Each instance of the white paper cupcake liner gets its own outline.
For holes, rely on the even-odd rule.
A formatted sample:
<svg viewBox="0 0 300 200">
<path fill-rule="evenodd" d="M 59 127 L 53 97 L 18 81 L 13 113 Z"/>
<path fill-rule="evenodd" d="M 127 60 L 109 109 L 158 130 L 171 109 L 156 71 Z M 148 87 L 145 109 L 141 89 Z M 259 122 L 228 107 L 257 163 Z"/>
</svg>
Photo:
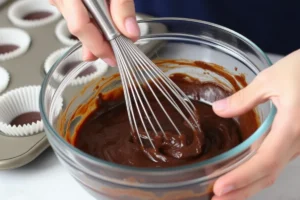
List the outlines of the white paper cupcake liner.
<svg viewBox="0 0 300 200">
<path fill-rule="evenodd" d="M 0 66 L 0 93 L 1 93 L 6 90 L 6 89 L 8 85 L 10 80 L 10 76 L 6 69 L 4 69 L 4 68 Z"/>
<path fill-rule="evenodd" d="M 81 76 L 77 77 L 70 82 L 70 85 L 74 86 L 79 85 L 85 84 L 98 77 L 102 75 L 107 71 L 108 67 L 108 66 L 105 62 L 100 59 L 96 60 L 96 62 L 95 60 L 91 66 L 95 67 L 96 71 L 92 73 L 85 76 Z M 70 48 L 68 47 L 66 47 L 53 52 L 53 53 L 49 55 L 44 64 L 44 70 L 46 74 L 47 74 L 56 61 Z M 64 76 L 65 75 L 60 74 L 56 72 L 56 73 L 53 74 L 53 77 L 58 81 L 59 81 L 63 80 Z"/>
<path fill-rule="evenodd" d="M 12 59 L 21 55 L 25 53 L 28 49 L 30 45 L 31 41 L 31 39 L 28 33 L 20 29 L 16 28 L 0 28 L 0 45 L 15 45 L 19 47 L 19 48 L 15 50 L 8 53 L 0 54 L 0 61 L 4 61 L 7 60 Z"/>
<path fill-rule="evenodd" d="M 22 114 L 30 112 L 39 112 L 39 103 L 38 103 L 40 91 L 40 86 L 26 86 L 28 87 L 23 87 L 12 90 L 6 93 L 0 97 L 0 131 L 7 135 L 14 136 L 23 136 L 32 135 L 43 131 L 43 124 L 41 120 L 26 125 L 12 126 L 11 127 L 10 123 L 14 118 Z"/>
<path fill-rule="evenodd" d="M 64 18 L 63 20 L 62 18 L 61 22 L 60 20 L 56 26 L 55 31 L 56 36 L 61 43 L 68 46 L 71 46 L 77 43 L 78 41 L 79 40 L 75 40 L 70 38 L 71 34 L 69 31 L 68 26 L 67 28 L 67 24 Z"/>
<path fill-rule="evenodd" d="M 17 1 L 11 5 L 8 11 L 8 17 L 14 25 L 24 28 L 30 28 L 44 25 L 55 21 L 61 17 L 61 15 L 59 11 L 53 6 L 49 4 L 48 0 L 19 0 Z M 53 14 L 52 15 L 42 19 L 34 20 L 24 20 L 23 17 L 27 14 L 31 13 L 37 11 L 45 11 L 50 12 Z"/>
</svg>

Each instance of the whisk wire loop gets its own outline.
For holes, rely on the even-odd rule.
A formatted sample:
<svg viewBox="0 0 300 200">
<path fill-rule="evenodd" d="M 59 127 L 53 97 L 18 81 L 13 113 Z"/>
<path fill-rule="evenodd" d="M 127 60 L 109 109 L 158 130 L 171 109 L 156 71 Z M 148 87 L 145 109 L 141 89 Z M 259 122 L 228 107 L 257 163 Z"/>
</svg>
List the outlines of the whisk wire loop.
<svg viewBox="0 0 300 200">
<path fill-rule="evenodd" d="M 197 120 L 194 115 L 194 112 L 195 108 L 193 104 L 190 100 L 186 95 L 186 94 L 181 91 L 177 85 L 173 82 L 147 57 L 135 46 L 132 47 L 132 43 L 129 39 L 125 38 L 122 40 L 125 44 L 127 50 L 135 55 L 135 60 L 139 60 L 141 62 L 134 66 L 142 67 L 143 70 L 137 71 L 143 75 L 143 71 L 144 72 L 150 77 L 151 81 L 170 102 L 172 102 L 173 106 L 176 107 L 177 111 L 180 111 L 181 115 L 185 118 L 185 120 L 189 121 L 183 113 L 182 111 L 174 100 L 164 86 L 159 82 L 161 81 L 157 81 L 157 78 L 162 81 L 167 88 L 172 92 L 187 110 L 193 119 L 196 125 Z M 150 89 L 151 87 L 148 83 L 148 79 L 144 78 L 144 82 L 146 82 Z M 152 91 L 155 96 L 156 96 L 154 92 Z M 156 78 L 151 78 L 154 77 Z"/>
<path fill-rule="evenodd" d="M 153 148 L 155 149 L 155 145 L 144 120 L 149 124 L 156 137 L 160 135 L 156 127 L 159 129 L 161 134 L 166 138 L 166 135 L 150 104 L 144 91 L 146 89 L 148 89 L 178 134 L 181 135 L 181 133 L 160 101 L 152 85 L 153 84 L 159 91 L 172 105 L 194 131 L 200 130 L 194 112 L 194 106 L 187 96 L 180 90 L 178 86 L 174 83 L 157 67 L 153 64 L 151 60 L 144 55 L 130 40 L 124 37 L 118 37 L 111 41 L 113 49 L 116 55 L 118 66 L 120 70 L 121 79 L 123 86 L 124 94 L 128 113 L 129 121 L 132 127 L 132 131 L 136 132 L 142 146 L 144 146 L 142 138 L 143 136 L 138 127 L 135 117 L 137 113 L 147 138 Z M 189 119 L 172 97 L 173 95 L 181 104 L 185 110 L 189 115 Z M 151 122 L 155 122 L 156 126 Z"/>
<path fill-rule="evenodd" d="M 127 38 L 121 34 L 115 26 L 110 15 L 109 8 L 106 0 L 83 0 L 84 4 L 89 11 L 104 34 L 107 40 L 111 43 L 117 62 L 123 87 L 124 95 L 129 121 L 134 138 L 137 136 L 142 147 L 146 146 L 146 143 L 151 145 L 154 150 L 156 150 L 155 143 L 155 139 L 152 134 L 159 137 L 162 135 L 167 139 L 167 135 L 157 117 L 155 114 L 155 107 L 150 105 L 147 95 L 151 94 L 158 106 L 179 135 L 182 134 L 160 101 L 157 95 L 162 95 L 172 106 L 194 132 L 201 132 L 195 112 L 195 108 L 192 102 L 178 86 L 161 70 L 136 46 Z M 160 157 L 160 155 L 155 156 Z"/>
<path fill-rule="evenodd" d="M 130 104 L 129 108 L 131 108 L 131 109 L 128 113 L 130 119 L 133 118 L 133 125 L 138 136 L 140 142 L 143 146 L 143 142 L 140 136 L 142 135 L 139 130 L 135 118 L 134 110 L 131 105 L 135 105 L 138 114 L 141 120 L 140 120 L 147 136 L 149 138 L 151 138 L 145 123 L 143 119 L 143 113 L 145 117 L 146 115 L 147 120 L 155 134 L 155 135 L 159 135 L 158 134 L 152 123 L 144 105 L 141 97 L 137 89 L 138 88 L 148 106 L 152 113 L 154 117 L 154 113 L 148 101 L 140 84 L 138 84 L 138 80 L 135 73 L 131 70 L 134 68 L 130 67 L 134 63 L 130 63 L 131 60 L 130 57 L 122 55 L 125 54 L 119 50 L 119 40 L 115 40 L 115 42 L 112 42 L 113 49 L 118 53 L 119 57 L 117 60 L 118 62 L 119 60 L 122 67 L 119 67 L 121 72 L 121 80 L 124 81 L 123 88 L 125 83 L 127 84 L 125 89 L 124 87 L 124 93 L 125 99 L 127 96 L 128 104 Z M 153 140 L 149 139 L 149 141 L 152 147 L 155 148 L 155 146 L 152 141 Z M 134 101 L 134 104 L 132 104 L 130 94 L 130 90 Z M 156 121 L 159 125 L 158 121 L 155 116 Z M 142 109 L 138 106 L 141 105 Z"/>
</svg>

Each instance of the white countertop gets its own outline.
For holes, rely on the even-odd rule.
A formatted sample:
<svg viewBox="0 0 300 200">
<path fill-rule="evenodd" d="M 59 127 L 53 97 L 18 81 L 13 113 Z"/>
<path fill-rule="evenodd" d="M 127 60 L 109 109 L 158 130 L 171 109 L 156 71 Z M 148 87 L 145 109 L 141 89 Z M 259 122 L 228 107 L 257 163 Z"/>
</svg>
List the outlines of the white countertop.
<svg viewBox="0 0 300 200">
<path fill-rule="evenodd" d="M 50 147 L 35 160 L 29 164 L 23 167 L 17 169 L 5 171 L 0 171 L 0 200 L 51 200 L 56 199 L 85 200 L 93 200 L 94 198 L 84 191 L 79 185 L 68 173 L 59 162 Z M 265 190 L 254 197 L 250 200 L 300 200 L 300 157 L 298 159 L 289 164 L 280 176 L 276 183 L 270 188 Z M 276 56 L 271 56 L 269 57 L 275 61 L 279 58 Z"/>
</svg>

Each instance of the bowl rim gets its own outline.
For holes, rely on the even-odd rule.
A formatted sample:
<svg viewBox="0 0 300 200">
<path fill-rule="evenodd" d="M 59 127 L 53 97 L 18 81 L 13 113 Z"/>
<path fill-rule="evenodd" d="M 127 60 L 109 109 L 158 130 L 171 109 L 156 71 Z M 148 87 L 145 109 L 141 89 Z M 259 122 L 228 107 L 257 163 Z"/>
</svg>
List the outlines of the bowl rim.
<svg viewBox="0 0 300 200">
<path fill-rule="evenodd" d="M 270 100 L 270 111 L 267 117 L 254 133 L 249 137 L 241 143 L 228 151 L 206 160 L 199 162 L 191 164 L 181 166 L 166 168 L 141 168 L 129 166 L 122 165 L 110 162 L 97 158 L 86 153 L 80 150 L 69 143 L 62 138 L 55 130 L 49 122 L 48 118 L 46 117 L 44 104 L 45 98 L 45 93 L 48 83 L 53 72 L 57 67 L 59 63 L 65 59 L 65 57 L 69 55 L 76 50 L 77 50 L 83 45 L 79 42 L 73 46 L 62 56 L 56 61 L 51 69 L 47 74 L 43 81 L 40 94 L 39 103 L 41 113 L 41 117 L 44 123 L 45 129 L 47 129 L 46 133 L 52 135 L 57 140 L 79 157 L 106 168 L 114 169 L 120 171 L 132 172 L 145 174 L 158 175 L 165 175 L 171 173 L 181 172 L 195 170 L 207 165 L 210 165 L 218 163 L 237 155 L 245 150 L 250 146 L 264 134 L 270 128 L 276 113 L 276 108 Z M 217 24 L 212 23 L 200 20 L 186 18 L 166 17 L 162 18 L 149 18 L 141 20 L 138 20 L 138 23 L 160 22 L 162 21 L 185 22 L 192 22 L 206 25 L 229 32 L 232 35 L 240 39 L 250 46 L 258 51 L 265 60 L 269 67 L 272 63 L 266 54 L 254 43 L 250 40 L 244 36 L 230 29 Z"/>
</svg>

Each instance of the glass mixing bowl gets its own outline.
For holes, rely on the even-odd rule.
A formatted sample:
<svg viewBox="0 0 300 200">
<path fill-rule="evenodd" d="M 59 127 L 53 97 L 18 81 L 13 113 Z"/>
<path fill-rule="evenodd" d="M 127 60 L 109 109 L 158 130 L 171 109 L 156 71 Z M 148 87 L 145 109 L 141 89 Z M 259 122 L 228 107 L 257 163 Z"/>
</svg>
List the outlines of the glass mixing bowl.
<svg viewBox="0 0 300 200">
<path fill-rule="evenodd" d="M 100 79 L 105 80 L 119 71 L 117 67 L 103 67 L 102 72 L 98 74 L 98 78 L 92 81 L 78 81 L 77 75 L 92 65 L 96 65 L 96 62 L 81 62 L 81 43 L 74 46 L 57 61 L 45 78 L 41 89 L 40 104 L 41 113 L 48 139 L 55 153 L 61 162 L 75 179 L 88 191 L 98 199 L 131 200 L 144 199 L 159 200 L 192 199 L 204 200 L 212 198 L 212 185 L 216 179 L 225 173 L 235 168 L 253 155 L 269 131 L 276 111 L 271 102 L 263 103 L 256 108 L 261 123 L 258 129 L 242 143 L 226 152 L 202 162 L 178 167 L 158 169 L 146 168 L 137 168 L 115 164 L 96 158 L 85 153 L 76 148 L 69 143 L 74 130 L 70 130 L 71 136 L 66 136 L 65 126 L 59 123 L 61 119 L 75 127 L 80 120 L 76 118 L 70 122 L 74 110 L 92 96 L 94 87 L 101 83 Z M 271 65 L 270 60 L 256 45 L 238 33 L 218 25 L 197 20 L 173 18 L 161 18 L 157 19 L 147 19 L 138 23 L 148 27 L 148 32 L 136 44 L 152 59 L 175 59 L 198 60 L 218 64 L 234 75 L 242 72 L 245 76 L 246 82 L 250 83 L 260 71 Z M 179 71 L 198 78 L 213 81 L 218 74 L 211 72 L 209 76 L 200 68 L 191 68 L 187 66 L 174 66 L 167 73 Z M 74 69 L 62 75 L 63 67 L 69 62 L 75 61 L 79 64 Z M 102 90 L 106 90 L 120 86 L 120 80 L 111 82 Z M 62 99 L 64 107 L 60 107 Z"/>
</svg>

